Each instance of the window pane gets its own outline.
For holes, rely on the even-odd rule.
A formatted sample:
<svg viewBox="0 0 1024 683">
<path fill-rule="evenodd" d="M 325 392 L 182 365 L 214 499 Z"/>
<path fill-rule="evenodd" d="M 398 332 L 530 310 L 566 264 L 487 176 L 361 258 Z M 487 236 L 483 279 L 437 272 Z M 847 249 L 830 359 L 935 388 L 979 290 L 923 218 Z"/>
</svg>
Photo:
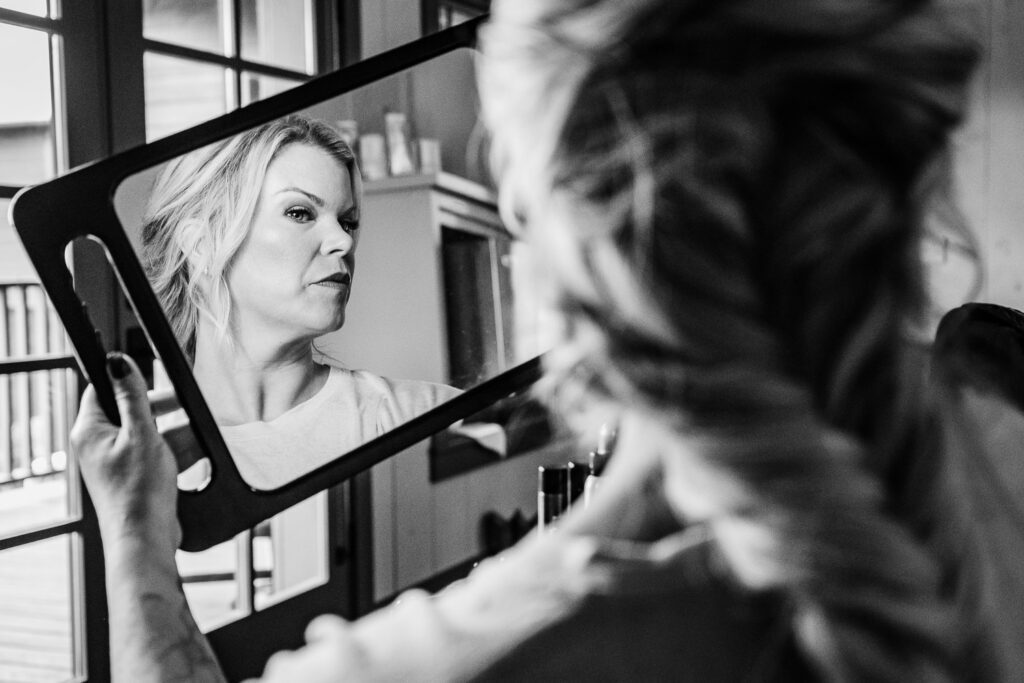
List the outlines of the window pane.
<svg viewBox="0 0 1024 683">
<path fill-rule="evenodd" d="M 244 616 L 245 612 L 239 609 L 239 584 L 236 580 L 240 547 L 248 540 L 243 536 L 217 545 L 203 551 L 192 553 L 178 550 L 177 563 L 183 583 L 183 588 L 191 611 L 200 629 L 206 632 L 236 617 Z"/>
<path fill-rule="evenodd" d="M 55 151 L 48 34 L 41 31 L 8 25 L 0 23 L 0 64 L 9 65 L 0 71 L 0 113 L 0 184 L 19 186 L 38 182 L 55 176 Z"/>
<path fill-rule="evenodd" d="M 70 535 L 56 538 L 10 549 L 0 552 L 0 680 L 7 682 L 63 681 L 81 672 L 73 671 L 72 608 Z"/>
<path fill-rule="evenodd" d="M 143 32 L 145 38 L 208 51 L 225 55 L 224 42 L 224 14 L 222 10 L 223 0 L 145 0 L 143 7 Z"/>
<path fill-rule="evenodd" d="M 0 198 L 0 284 L 12 282 L 37 282 L 36 274 L 20 241 L 13 228 L 8 221 L 8 213 L 11 199 Z M 0 353 L 0 358 L 4 357 Z"/>
<path fill-rule="evenodd" d="M 0 0 L 0 8 L 9 9 L 37 16 L 47 16 L 47 0 Z"/>
<path fill-rule="evenodd" d="M 302 84 L 302 81 L 293 80 L 261 75 L 249 72 L 243 72 L 242 102 L 243 106 L 290 89 Z"/>
<path fill-rule="evenodd" d="M 312 12 L 309 0 L 241 0 L 241 58 L 248 60 L 264 63 L 308 73 L 313 73 L 313 64 L 306 58 L 311 51 L 311 20 Z"/>
<path fill-rule="evenodd" d="M 226 70 L 221 67 L 159 54 L 147 52 L 144 57 L 145 101 L 146 136 L 148 141 L 158 139 L 223 114 L 228 110 Z"/>
<path fill-rule="evenodd" d="M 64 520 L 70 515 L 68 478 L 66 472 L 68 437 L 74 411 L 71 398 L 77 396 L 75 376 L 71 370 L 49 370 L 0 375 L 0 536 Z"/>
</svg>

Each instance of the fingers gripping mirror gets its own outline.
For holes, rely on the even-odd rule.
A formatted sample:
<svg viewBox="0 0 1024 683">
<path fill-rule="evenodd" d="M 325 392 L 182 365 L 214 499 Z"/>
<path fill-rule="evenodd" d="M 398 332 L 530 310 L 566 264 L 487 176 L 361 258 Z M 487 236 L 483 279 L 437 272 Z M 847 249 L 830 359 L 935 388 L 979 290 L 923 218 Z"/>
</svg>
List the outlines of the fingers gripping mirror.
<svg viewBox="0 0 1024 683">
<path fill-rule="evenodd" d="M 86 376 L 95 383 L 103 406 L 113 418 L 114 405 L 102 362 L 106 349 L 63 267 L 64 245 L 88 234 L 102 241 L 126 296 L 118 315 L 153 358 L 150 368 L 151 402 L 161 431 L 176 450 L 191 454 L 179 460 L 179 512 L 186 550 L 216 544 L 322 489 L 345 480 L 535 380 L 544 343 L 538 336 L 524 262 L 499 222 L 493 195 L 472 159 L 477 130 L 472 48 L 476 23 L 467 23 L 326 76 L 189 130 L 118 155 L 21 193 L 12 207 L 13 221 L 71 338 Z"/>
</svg>

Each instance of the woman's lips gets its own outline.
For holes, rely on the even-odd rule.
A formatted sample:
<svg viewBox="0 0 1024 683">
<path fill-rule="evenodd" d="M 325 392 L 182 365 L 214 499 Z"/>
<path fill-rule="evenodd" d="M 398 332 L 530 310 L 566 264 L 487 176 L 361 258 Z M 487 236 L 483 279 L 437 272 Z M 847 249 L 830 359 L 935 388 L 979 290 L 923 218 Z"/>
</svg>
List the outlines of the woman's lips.
<svg viewBox="0 0 1024 683">
<path fill-rule="evenodd" d="M 324 280 L 313 283 L 316 286 L 326 287 L 327 288 L 340 290 L 343 289 L 347 289 L 349 285 L 347 281 Z"/>
<path fill-rule="evenodd" d="M 313 285 L 320 286 L 332 289 L 346 289 L 350 286 L 351 278 L 347 273 L 336 273 L 313 283 Z"/>
</svg>

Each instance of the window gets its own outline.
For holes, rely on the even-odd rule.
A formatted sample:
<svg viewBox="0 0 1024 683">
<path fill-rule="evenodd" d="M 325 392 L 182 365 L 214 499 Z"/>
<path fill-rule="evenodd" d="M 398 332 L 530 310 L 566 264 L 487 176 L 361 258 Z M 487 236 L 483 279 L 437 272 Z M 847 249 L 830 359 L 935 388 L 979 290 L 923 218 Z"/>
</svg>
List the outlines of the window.
<svg viewBox="0 0 1024 683">
<path fill-rule="evenodd" d="M 10 202 L 21 187 L 47 180 L 72 167 L 195 124 L 207 118 L 291 88 L 319 72 L 339 67 L 342 57 L 357 54 L 357 45 L 339 46 L 342 14 L 351 3 L 321 0 L 146 0 L 142 4 L 109 0 L 0 0 L 0 682 L 110 680 L 102 555 L 90 504 L 66 445 L 82 385 L 68 341 L 8 220 Z M 126 320 L 108 271 L 97 266 L 96 254 L 74 252 L 75 281 L 95 290 L 88 299 L 109 302 L 94 320 L 113 347 L 125 348 Z M 256 532 L 253 568 L 255 607 L 288 586 L 281 583 L 279 540 L 271 525 Z M 216 579 L 220 567 L 195 572 Z M 346 15 L 348 32 L 356 28 L 351 15 Z"/>
<path fill-rule="evenodd" d="M 55 31 L 54 24 L 46 20 L 29 22 L 25 25 L 0 22 L 0 64 L 18 65 L 18 69 L 8 68 L 0 71 L 0 93 L 17 93 L 16 97 L 4 96 L 0 102 L 0 146 L 5 152 L 0 158 L 0 184 L 14 186 L 39 182 L 53 177 L 57 170 L 55 110 L 53 63 L 58 58 L 59 35 Z"/>
<path fill-rule="evenodd" d="M 20 186 L 50 179 L 67 166 L 61 89 L 64 25 L 53 5 L 45 0 L 0 1 L 0 106 L 0 681 L 65 680 L 86 674 L 82 629 L 75 627 L 83 610 L 82 593 L 73 589 L 80 574 L 82 533 L 79 484 L 67 455 L 67 436 L 78 394 L 77 372 L 65 335 L 7 218 L 11 198 Z"/>
</svg>

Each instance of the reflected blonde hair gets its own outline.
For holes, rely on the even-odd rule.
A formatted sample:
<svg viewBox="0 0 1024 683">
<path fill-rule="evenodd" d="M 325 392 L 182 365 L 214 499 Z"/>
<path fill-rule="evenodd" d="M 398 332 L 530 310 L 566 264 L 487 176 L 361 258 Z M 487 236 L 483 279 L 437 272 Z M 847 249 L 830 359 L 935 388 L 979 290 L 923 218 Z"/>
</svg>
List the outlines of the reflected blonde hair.
<svg viewBox="0 0 1024 683">
<path fill-rule="evenodd" d="M 955 399 L 928 385 L 924 354 L 904 340 L 904 326 L 920 321 L 925 304 L 918 245 L 937 164 L 965 107 L 965 86 L 976 60 L 976 45 L 951 19 L 947 3 L 922 0 L 499 0 L 481 37 L 480 92 L 504 217 L 522 227 L 548 268 L 555 301 L 564 314 L 564 343 L 547 357 L 547 390 L 565 412 L 635 406 L 664 424 L 666 436 L 649 435 L 656 447 L 708 485 L 701 502 L 676 501 L 710 525 L 733 576 L 752 590 L 781 590 L 790 600 L 798 646 L 823 675 L 836 680 L 996 680 L 1019 668 L 1021 583 L 1007 578 L 1023 557 L 1020 519 L 1008 543 L 994 543 L 971 519 L 982 498 L 1001 484 L 968 472 L 982 451 Z"/>
<path fill-rule="evenodd" d="M 200 149 L 170 162 L 157 179 L 144 213 L 142 236 L 142 263 L 187 358 L 194 357 L 196 331 L 201 317 L 208 317 L 224 340 L 230 341 L 231 295 L 226 282 L 233 259 L 248 236 L 268 167 L 283 148 L 293 144 L 303 144 L 322 149 L 347 169 L 352 180 L 352 190 L 357 206 L 361 199 L 361 182 L 352 151 L 336 131 L 325 123 L 295 114 L 265 124 L 239 135 Z"/>
</svg>

